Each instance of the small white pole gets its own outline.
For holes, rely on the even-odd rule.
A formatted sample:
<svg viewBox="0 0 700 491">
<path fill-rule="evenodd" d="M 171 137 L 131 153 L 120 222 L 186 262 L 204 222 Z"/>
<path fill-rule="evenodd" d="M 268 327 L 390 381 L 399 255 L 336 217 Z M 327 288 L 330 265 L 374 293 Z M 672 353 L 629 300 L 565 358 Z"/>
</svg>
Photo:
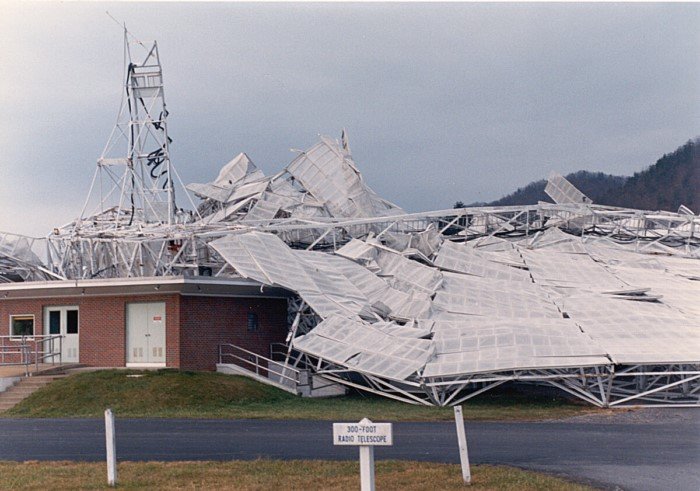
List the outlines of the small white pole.
<svg viewBox="0 0 700 491">
<path fill-rule="evenodd" d="M 374 456 L 374 447 L 369 445 L 363 445 L 359 447 L 361 482 L 361 491 L 375 491 L 375 479 Z"/>
<path fill-rule="evenodd" d="M 462 409 L 462 405 L 454 407 L 455 420 L 457 431 L 462 472 L 464 482 L 467 484 L 471 484 L 471 477 L 469 461 L 467 444 Z"/>
<path fill-rule="evenodd" d="M 110 409 L 105 409 L 105 424 L 106 446 L 107 468 L 108 485 L 112 487 L 116 485 L 117 481 L 116 450 L 114 415 Z"/>
</svg>

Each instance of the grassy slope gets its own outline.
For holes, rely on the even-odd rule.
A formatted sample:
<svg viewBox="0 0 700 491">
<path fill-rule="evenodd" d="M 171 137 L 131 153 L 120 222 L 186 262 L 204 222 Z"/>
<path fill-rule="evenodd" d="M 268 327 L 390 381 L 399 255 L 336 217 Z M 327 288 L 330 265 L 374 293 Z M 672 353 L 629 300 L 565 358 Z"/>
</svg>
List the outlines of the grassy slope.
<svg viewBox="0 0 700 491">
<path fill-rule="evenodd" d="M 357 489 L 359 485 L 359 466 L 357 462 L 301 461 L 281 461 L 260 460 L 249 462 L 186 462 L 172 463 L 150 462 L 143 463 L 123 462 L 118 464 L 119 489 L 171 490 L 176 489 L 223 489 L 248 490 L 293 489 L 313 490 L 320 489 Z M 106 486 L 106 472 L 104 463 L 40 463 L 36 462 L 22 463 L 0 462 L 0 489 L 14 490 L 27 489 L 113 489 Z M 461 472 L 458 465 L 395 461 L 378 461 L 376 467 L 376 483 L 378 489 L 416 490 L 431 489 L 466 489 L 461 480 Z M 593 489 L 557 478 L 523 470 L 497 466 L 473 466 L 472 471 L 472 486 L 468 489 L 483 490 L 563 490 L 581 491 Z"/>
<path fill-rule="evenodd" d="M 449 408 L 414 406 L 380 397 L 358 395 L 328 399 L 304 399 L 242 377 L 204 372 L 181 372 L 173 370 L 145 371 L 123 370 L 106 370 L 78 374 L 56 381 L 33 394 L 11 410 L 1 414 L 6 417 L 101 417 L 106 407 L 112 408 L 118 417 L 245 418 L 268 419 L 355 420 L 365 417 L 376 420 L 407 421 L 453 420 L 453 411 Z M 464 418 L 471 420 L 533 420 L 566 417 L 590 411 L 590 407 L 573 404 L 561 399 L 518 394 L 486 393 L 464 404 Z"/>
</svg>

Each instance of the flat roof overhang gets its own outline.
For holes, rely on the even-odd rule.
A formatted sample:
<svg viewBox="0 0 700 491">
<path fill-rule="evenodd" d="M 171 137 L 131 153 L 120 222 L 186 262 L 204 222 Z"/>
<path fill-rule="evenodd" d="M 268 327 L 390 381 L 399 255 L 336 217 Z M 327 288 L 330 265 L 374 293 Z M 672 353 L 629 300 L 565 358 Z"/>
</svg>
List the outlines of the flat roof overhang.
<svg viewBox="0 0 700 491">
<path fill-rule="evenodd" d="M 211 277 L 197 276 L 199 277 L 152 277 L 68 280 L 8 283 L 0 285 L 0 300 L 67 297 L 122 296 L 177 294 L 188 296 L 246 297 L 269 298 L 288 298 L 295 294 L 282 288 L 268 286 L 251 279 Z"/>
</svg>

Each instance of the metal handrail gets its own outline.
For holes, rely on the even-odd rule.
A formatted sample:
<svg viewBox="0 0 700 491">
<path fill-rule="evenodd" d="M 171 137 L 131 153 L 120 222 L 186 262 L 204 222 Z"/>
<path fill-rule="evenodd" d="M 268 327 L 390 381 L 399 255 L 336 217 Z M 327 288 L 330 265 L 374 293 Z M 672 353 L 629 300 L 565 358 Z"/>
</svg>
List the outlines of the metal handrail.
<svg viewBox="0 0 700 491">
<path fill-rule="evenodd" d="M 307 370 L 310 368 L 305 360 L 299 357 L 301 353 L 297 350 L 289 347 L 286 343 L 278 342 L 270 343 L 270 357 L 274 360 L 283 360 L 287 361 L 287 366 L 296 368 L 299 370 Z M 289 365 L 289 360 L 295 359 L 293 365 Z"/>
<path fill-rule="evenodd" d="M 283 359 L 287 357 L 288 346 L 284 343 L 280 342 L 276 342 L 274 343 L 270 343 L 270 357 L 274 360 L 277 354 L 278 356 Z"/>
<path fill-rule="evenodd" d="M 279 376 L 281 384 L 285 380 L 292 382 L 295 386 L 304 385 L 301 381 L 302 377 L 302 371 L 280 362 L 273 360 L 241 347 L 230 343 L 223 343 L 218 345 L 219 357 L 219 363 L 225 363 L 224 357 L 229 357 L 244 363 L 255 367 L 255 374 L 261 376 L 260 371 L 261 369 L 267 372 L 268 378 L 272 372 L 275 376 Z M 239 354 L 223 351 L 227 347 L 236 351 L 243 353 L 245 356 Z M 274 365 L 281 368 L 280 372 L 270 370 L 269 365 Z M 267 366 L 261 365 L 260 360 L 266 361 Z M 287 375 L 288 371 L 291 375 Z"/>
<path fill-rule="evenodd" d="M 62 365 L 62 335 L 37 335 L 33 336 L 0 336 L 0 366 L 8 366 L 21 365 L 25 366 L 25 375 L 30 376 L 29 366 L 34 364 L 34 373 L 39 372 L 39 363 L 44 363 L 50 359 L 52 364 L 56 364 L 55 358 L 58 357 L 58 364 Z M 59 344 L 58 352 L 54 349 L 56 340 Z M 8 361 L 8 355 L 12 355 L 12 358 L 18 361 Z"/>
</svg>

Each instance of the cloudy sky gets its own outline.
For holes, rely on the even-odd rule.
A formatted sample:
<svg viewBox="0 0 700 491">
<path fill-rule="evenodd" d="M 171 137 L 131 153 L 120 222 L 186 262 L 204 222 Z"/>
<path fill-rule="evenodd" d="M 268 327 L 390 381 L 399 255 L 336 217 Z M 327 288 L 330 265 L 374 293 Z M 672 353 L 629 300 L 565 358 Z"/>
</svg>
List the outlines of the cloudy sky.
<svg viewBox="0 0 700 491">
<path fill-rule="evenodd" d="M 367 181 L 379 194 L 410 211 L 450 208 L 455 201 L 493 200 L 554 170 L 564 173 L 582 169 L 631 175 L 700 133 L 700 4 L 359 4 L 1 3 L 0 7 L 0 230 L 40 236 L 78 216 L 99 156 L 115 121 L 122 90 L 122 31 L 104 11 L 123 21 L 141 41 L 158 40 L 164 70 L 173 160 L 185 183 L 210 181 L 230 158 L 244 150 L 267 174 L 278 171 L 294 157 L 289 148 L 308 148 L 320 133 L 338 137 L 343 126 L 348 130 L 354 158 Z"/>
</svg>

